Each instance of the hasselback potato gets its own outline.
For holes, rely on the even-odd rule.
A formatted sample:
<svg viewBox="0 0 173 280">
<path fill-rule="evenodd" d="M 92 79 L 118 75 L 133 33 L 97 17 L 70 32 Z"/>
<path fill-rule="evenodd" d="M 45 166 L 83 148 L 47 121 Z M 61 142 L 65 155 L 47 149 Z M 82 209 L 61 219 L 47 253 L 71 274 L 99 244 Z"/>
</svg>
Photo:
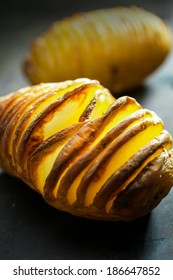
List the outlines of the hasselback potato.
<svg viewBox="0 0 173 280">
<path fill-rule="evenodd" d="M 42 82 L 58 82 L 70 79 L 75 79 L 79 77 L 85 77 L 99 80 L 102 85 L 110 89 L 115 95 L 134 88 L 141 84 L 143 80 L 159 66 L 167 56 L 171 48 L 171 34 L 170 30 L 165 22 L 157 16 L 145 10 L 135 7 L 117 7 L 113 8 L 103 9 L 82 13 L 79 13 L 67 18 L 64 18 L 56 22 L 43 34 L 34 39 L 24 63 L 24 70 L 29 79 L 35 84 Z"/>
<path fill-rule="evenodd" d="M 173 183 L 172 139 L 169 133 L 164 129 L 162 120 L 152 111 L 142 108 L 135 99 L 125 96 L 116 99 L 97 80 L 82 79 L 70 80 L 59 83 L 43 83 L 33 86 L 24 88 L 0 98 L 0 166 L 10 174 L 21 179 L 32 188 L 41 194 L 48 203 L 58 209 L 77 215 L 93 219 L 130 221 L 144 215 L 152 210 L 170 190 Z"/>
</svg>

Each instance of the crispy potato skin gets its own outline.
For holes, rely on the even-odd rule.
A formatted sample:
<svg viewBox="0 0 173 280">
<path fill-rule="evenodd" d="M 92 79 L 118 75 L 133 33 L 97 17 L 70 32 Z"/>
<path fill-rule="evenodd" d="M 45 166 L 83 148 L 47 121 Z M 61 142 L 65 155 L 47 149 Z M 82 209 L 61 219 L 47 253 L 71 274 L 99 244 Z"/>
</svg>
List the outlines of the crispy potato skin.
<svg viewBox="0 0 173 280">
<path fill-rule="evenodd" d="M 63 19 L 53 24 L 48 30 L 33 41 L 30 49 L 24 62 L 24 70 L 29 80 L 35 84 L 42 82 L 57 82 L 69 79 L 75 79 L 79 77 L 87 77 L 91 79 L 97 79 L 115 95 L 131 90 L 140 85 L 147 76 L 160 66 L 167 56 L 171 48 L 172 42 L 172 34 L 167 24 L 157 16 L 145 10 L 135 7 L 117 7 L 113 8 L 99 10 L 76 14 L 71 17 Z"/>
<path fill-rule="evenodd" d="M 44 83 L 21 89 L 0 99 L 0 166 L 8 173 L 19 178 L 36 191 L 41 194 L 47 203 L 58 209 L 81 217 L 100 220 L 125 221 L 130 221 L 145 215 L 155 208 L 169 192 L 173 184 L 173 162 L 172 137 L 164 128 L 162 120 L 152 111 L 145 109 L 133 98 L 126 96 L 115 99 L 108 90 L 101 85 L 97 80 L 83 79 L 70 80 L 59 83 Z"/>
</svg>

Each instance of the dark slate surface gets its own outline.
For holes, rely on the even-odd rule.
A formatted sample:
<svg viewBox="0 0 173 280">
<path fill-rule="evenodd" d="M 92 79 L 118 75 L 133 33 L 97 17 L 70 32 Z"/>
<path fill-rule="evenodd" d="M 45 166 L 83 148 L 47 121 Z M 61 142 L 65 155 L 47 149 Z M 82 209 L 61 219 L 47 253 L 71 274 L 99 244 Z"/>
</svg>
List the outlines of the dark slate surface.
<svg viewBox="0 0 173 280">
<path fill-rule="evenodd" d="M 131 223 L 113 222 L 104 222 L 92 221 L 74 217 L 69 214 L 60 212 L 46 204 L 40 196 L 20 181 L 11 177 L 0 170 L 0 259 L 173 259 L 173 190 L 150 215 Z M 0 96 L 29 84 L 22 71 L 22 62 L 33 37 L 41 33 L 55 20 L 72 13 L 78 11 L 117 5 L 137 5 L 150 10 L 167 20 L 173 28 L 173 2 L 169 1 L 73 1 L 56 1 L 50 0 L 47 8 L 43 1 L 35 1 L 35 6 L 31 2 L 9 1 L 1 8 L 0 23 Z M 173 53 L 171 53 L 163 65 L 138 89 L 130 93 L 145 107 L 157 112 L 164 121 L 166 127 L 173 135 Z"/>
</svg>

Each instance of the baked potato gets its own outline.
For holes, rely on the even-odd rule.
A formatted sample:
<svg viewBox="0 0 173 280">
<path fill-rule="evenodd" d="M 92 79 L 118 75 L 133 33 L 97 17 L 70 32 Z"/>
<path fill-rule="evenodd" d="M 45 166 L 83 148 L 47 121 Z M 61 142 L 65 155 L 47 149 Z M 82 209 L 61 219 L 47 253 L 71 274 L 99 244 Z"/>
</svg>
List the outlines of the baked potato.
<svg viewBox="0 0 173 280">
<path fill-rule="evenodd" d="M 138 218 L 150 212 L 169 192 L 173 184 L 173 164 L 172 139 L 170 133 L 164 129 L 163 121 L 153 111 L 145 109 L 133 98 L 125 96 L 115 99 L 108 90 L 97 81 L 84 78 L 56 83 L 44 83 L 23 88 L 6 96 L 0 98 L 0 166 L 8 173 L 19 178 L 43 196 L 46 202 L 56 208 L 75 215 L 93 219 L 130 221 Z"/>
<path fill-rule="evenodd" d="M 146 77 L 154 71 L 164 60 L 167 56 L 171 48 L 172 38 L 171 32 L 167 24 L 160 18 L 154 14 L 140 8 L 134 7 L 116 7 L 111 8 L 96 10 L 88 12 L 78 13 L 70 17 L 62 19 L 56 22 L 43 34 L 34 39 L 24 61 L 24 70 L 29 80 L 34 84 L 42 82 L 59 82 L 80 77 L 85 77 L 99 80 L 103 86 L 107 87 L 114 95 L 129 91 L 140 85 Z"/>
</svg>

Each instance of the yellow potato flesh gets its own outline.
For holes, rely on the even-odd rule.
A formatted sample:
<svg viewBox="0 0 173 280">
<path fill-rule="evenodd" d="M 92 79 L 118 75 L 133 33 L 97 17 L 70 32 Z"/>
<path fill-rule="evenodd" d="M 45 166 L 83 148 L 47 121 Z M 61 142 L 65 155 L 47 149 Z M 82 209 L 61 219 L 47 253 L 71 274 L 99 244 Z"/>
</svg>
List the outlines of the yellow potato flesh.
<svg viewBox="0 0 173 280">
<path fill-rule="evenodd" d="M 36 119 L 38 115 L 52 103 L 65 94 L 66 92 L 74 90 L 74 89 L 84 83 L 80 82 L 77 82 L 77 83 L 71 85 L 67 85 L 64 89 L 58 88 L 56 89 L 58 90 L 54 90 L 53 93 L 37 106 L 35 107 L 33 107 L 32 113 L 24 122 L 20 131 L 20 133 L 13 143 L 13 149 L 14 147 L 13 153 L 14 159 L 15 161 L 15 156 L 18 150 L 20 143 L 25 132 L 31 123 Z M 59 130 L 57 125 L 56 124 L 57 129 L 56 131 L 54 130 L 53 134 L 57 132 L 57 130 Z M 61 83 L 60 84 L 61 86 Z M 51 91 L 50 92 L 51 94 Z M 26 168 L 26 165 L 25 166 Z"/>
<path fill-rule="evenodd" d="M 44 140 L 48 138 L 55 133 L 55 129 L 57 126 L 59 131 L 63 130 L 62 129 L 67 127 L 74 123 L 77 123 L 80 116 L 91 100 L 93 99 L 94 95 L 98 93 L 97 105 L 93 110 L 89 119 L 93 120 L 99 116 L 101 110 L 103 115 L 107 110 L 110 104 L 115 100 L 105 89 L 102 94 L 102 89 L 98 87 L 93 86 L 92 88 L 87 88 L 87 95 L 84 91 L 84 95 L 78 97 L 73 100 L 72 99 L 59 110 L 55 114 L 53 118 L 47 123 L 43 123 L 44 135 Z M 66 138 L 66 141 L 62 143 L 49 154 L 46 154 L 38 164 L 37 172 L 38 174 L 35 185 L 38 186 L 39 190 L 42 192 L 46 177 L 47 177 L 56 158 L 63 147 L 70 140 Z"/>
<path fill-rule="evenodd" d="M 55 133 L 55 129 L 57 126 L 57 131 L 59 131 L 69 126 L 74 123 L 78 122 L 80 116 L 83 112 L 89 103 L 94 97 L 94 96 L 97 92 L 102 90 L 98 87 L 94 87 L 94 85 L 92 88 L 88 88 L 87 91 L 87 95 L 85 89 L 83 93 L 78 96 L 71 97 L 68 101 L 64 103 L 58 111 L 56 111 L 53 117 L 50 122 L 46 123 L 44 123 L 43 130 L 44 140 L 48 138 Z M 99 97 L 98 100 L 100 104 L 99 110 L 94 110 L 93 115 L 92 113 L 92 118 L 96 118 L 100 112 L 101 109 L 103 115 L 113 101 L 114 100 L 112 96 L 107 94 L 108 95 L 100 95 L 100 99 Z"/>
<path fill-rule="evenodd" d="M 50 152 L 41 158 L 41 159 L 38 163 L 38 164 L 33 171 L 33 175 L 35 175 L 32 179 L 37 189 L 41 194 L 43 193 L 43 189 L 45 182 L 47 176 L 51 170 L 54 162 L 56 158 L 61 150 L 67 143 L 69 141 L 69 137 L 64 141 L 63 141 L 59 144 L 58 144 L 56 148 L 54 148 L 52 152 Z"/>
<path fill-rule="evenodd" d="M 87 192 L 85 198 L 85 206 L 89 206 L 93 201 L 94 198 L 96 194 L 100 188 L 114 172 L 126 162 L 133 155 L 142 147 L 155 137 L 158 136 L 163 128 L 162 124 L 158 124 L 154 126 L 149 126 L 146 130 L 141 132 L 130 140 L 120 148 L 118 150 L 111 158 L 109 162 L 101 176 L 100 180 L 96 181 L 92 181 L 90 185 L 87 190 Z"/>
<path fill-rule="evenodd" d="M 119 122 L 123 120 L 128 116 L 140 109 L 141 107 L 139 104 L 134 101 L 129 103 L 128 102 L 117 111 L 112 116 L 103 127 L 100 132 L 94 140 L 90 145 L 89 148 L 93 147 L 93 146 L 101 140 L 106 134 L 109 131 L 116 126 Z M 76 184 L 76 180 L 78 181 L 78 177 L 77 177 L 75 181 L 75 183 L 73 183 L 67 195 L 69 197 L 72 192 L 72 195 L 76 196 L 76 190 L 78 186 L 78 184 Z M 92 111 L 95 113 L 91 114 L 91 119 L 96 116 L 101 112 L 99 111 L 104 109 L 104 107 L 102 106 L 96 106 L 95 110 Z M 55 198 L 59 187 L 60 181 L 61 179 L 67 171 L 67 169 L 66 169 L 61 176 L 60 180 L 57 183 L 55 188 L 53 192 Z M 73 189 L 74 187 L 75 191 L 73 191 Z M 103 104 L 106 105 L 106 102 Z M 68 169 L 70 166 L 69 164 Z M 104 100 L 105 102 L 105 97 Z M 77 157 L 76 160 L 77 162 Z M 71 164 L 73 163 L 72 161 Z"/>
<path fill-rule="evenodd" d="M 30 117 L 26 120 L 25 125 L 24 127 L 23 125 L 23 130 L 21 132 L 20 137 L 18 143 L 21 140 L 24 133 L 30 124 L 35 120 L 38 115 L 52 103 L 60 97 L 65 93 L 67 92 L 67 89 L 63 89 L 65 90 L 56 91 L 56 90 L 45 100 L 39 104 L 39 106 L 35 108 L 33 108 L 33 111 Z M 68 89 L 69 91 L 75 89 L 76 87 L 76 85 L 71 85 L 73 86 L 69 86 Z"/>
<path fill-rule="evenodd" d="M 106 89 L 102 89 L 104 90 L 98 90 L 98 96 L 96 104 L 93 111 L 91 112 L 90 116 L 90 120 L 93 120 L 101 116 L 106 112 L 109 107 L 115 100 L 115 98 L 114 97 L 109 95 Z"/>
<path fill-rule="evenodd" d="M 118 150 L 115 154 L 113 154 L 109 161 L 107 167 L 106 165 L 106 170 L 102 170 L 99 180 L 91 182 L 89 186 L 88 187 L 85 198 L 85 206 L 89 206 L 92 203 L 93 199 L 98 191 L 108 178 L 134 154 L 142 147 L 150 141 L 150 140 L 159 135 L 163 128 L 162 123 L 158 123 L 158 124 L 150 126 L 149 126 L 143 131 L 139 133 L 126 143 L 120 148 Z M 79 184 L 83 176 L 84 175 L 85 175 L 87 170 L 98 160 L 98 162 L 101 155 L 99 155 L 95 160 L 91 162 L 91 164 L 84 169 L 81 173 L 75 180 L 71 186 L 68 192 L 67 197 L 70 204 L 74 202 L 76 199 L 76 192 Z"/>
<path fill-rule="evenodd" d="M 126 104 L 122 107 L 118 111 L 109 121 L 105 127 L 104 127 L 102 132 L 98 136 L 96 140 L 97 141 L 92 144 L 98 143 L 97 142 L 102 139 L 102 137 L 113 128 L 119 123 L 124 120 L 125 120 L 125 118 L 129 116 L 133 113 L 137 111 L 137 110 L 141 108 L 141 107 L 138 103 L 134 102 L 135 103 L 128 103 Z"/>
</svg>

